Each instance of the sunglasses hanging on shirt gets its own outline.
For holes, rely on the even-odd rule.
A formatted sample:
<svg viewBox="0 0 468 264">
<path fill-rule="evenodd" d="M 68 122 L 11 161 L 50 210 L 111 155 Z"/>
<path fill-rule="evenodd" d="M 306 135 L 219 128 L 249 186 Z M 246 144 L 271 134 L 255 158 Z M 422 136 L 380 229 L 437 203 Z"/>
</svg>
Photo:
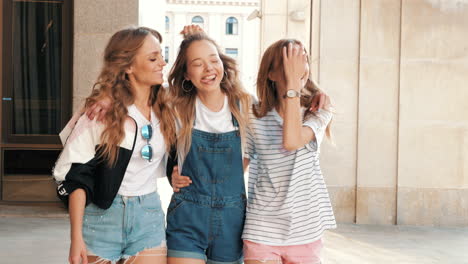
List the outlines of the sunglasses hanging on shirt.
<svg viewBox="0 0 468 264">
<path fill-rule="evenodd" d="M 141 155 L 143 159 L 148 160 L 148 162 L 151 162 L 152 161 L 153 151 L 151 144 L 149 142 L 152 136 L 153 132 L 153 130 L 151 124 L 150 124 L 143 126 L 141 130 L 142 137 L 147 141 L 147 143 L 141 150 Z"/>
</svg>

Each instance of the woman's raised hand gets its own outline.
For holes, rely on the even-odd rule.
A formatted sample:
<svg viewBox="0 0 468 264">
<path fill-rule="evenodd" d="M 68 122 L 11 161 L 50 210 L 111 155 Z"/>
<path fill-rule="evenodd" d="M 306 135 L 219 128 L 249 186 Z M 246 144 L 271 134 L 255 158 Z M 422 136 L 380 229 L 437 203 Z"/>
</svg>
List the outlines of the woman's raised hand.
<svg viewBox="0 0 468 264">
<path fill-rule="evenodd" d="M 181 34 L 185 37 L 187 37 L 187 36 L 199 33 L 203 33 L 204 31 L 200 26 L 196 25 L 186 25 L 180 33 Z"/>
<path fill-rule="evenodd" d="M 306 74 L 307 55 L 302 44 L 300 45 L 289 43 L 287 47 L 283 47 L 283 66 L 286 80 L 288 84 L 301 84 L 299 85 L 294 85 L 293 88 L 300 91 L 305 83 L 306 79 L 308 78 L 308 74 Z"/>
</svg>

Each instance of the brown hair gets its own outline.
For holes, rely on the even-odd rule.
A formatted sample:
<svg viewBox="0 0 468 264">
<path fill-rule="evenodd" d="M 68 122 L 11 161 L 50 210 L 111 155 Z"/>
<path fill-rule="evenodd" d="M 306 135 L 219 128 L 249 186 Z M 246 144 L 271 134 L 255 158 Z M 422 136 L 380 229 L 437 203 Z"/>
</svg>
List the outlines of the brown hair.
<svg viewBox="0 0 468 264">
<path fill-rule="evenodd" d="M 243 88 L 239 79 L 237 67 L 235 60 L 221 52 L 219 46 L 211 39 L 203 33 L 198 33 L 185 37 L 180 46 L 179 52 L 175 62 L 170 72 L 168 80 L 171 94 L 173 98 L 174 111 L 180 122 L 181 128 L 177 140 L 177 150 L 185 156 L 188 152 L 191 144 L 191 134 L 195 117 L 195 102 L 197 90 L 190 81 L 184 81 L 187 70 L 187 51 L 191 44 L 197 41 L 208 41 L 213 44 L 216 48 L 223 65 L 225 73 L 220 85 L 223 93 L 227 95 L 230 109 L 235 118 L 237 119 L 242 138 L 244 138 L 245 133 L 248 122 L 248 110 L 250 102 L 250 97 Z M 242 110 L 239 106 L 239 102 L 242 107 Z"/>
<path fill-rule="evenodd" d="M 281 39 L 270 45 L 264 53 L 261 61 L 257 78 L 257 94 L 259 102 L 257 105 L 253 105 L 252 108 L 254 114 L 257 118 L 261 118 L 274 108 L 278 107 L 280 98 L 274 82 L 269 79 L 269 73 L 273 72 L 278 69 L 283 69 L 283 47 L 287 47 L 289 43 L 301 45 L 300 41 L 293 39 Z M 309 110 L 311 106 L 313 97 L 321 91 L 315 83 L 309 77 L 302 91 L 300 100 L 301 106 L 306 108 L 303 117 L 304 120 L 312 116 L 316 114 Z M 328 138 L 331 138 L 331 123 L 329 123 L 326 129 L 326 134 Z"/>
<path fill-rule="evenodd" d="M 114 166 L 118 157 L 118 145 L 123 139 L 125 135 L 124 128 L 124 124 L 127 117 L 127 106 L 134 102 L 134 96 L 126 71 L 132 64 L 138 51 L 143 44 L 146 37 L 151 34 L 162 43 L 162 38 L 159 32 L 150 28 L 144 27 L 122 29 L 117 32 L 110 39 L 105 49 L 103 66 L 96 83 L 94 84 L 92 93 L 86 100 L 86 108 L 109 96 L 112 101 L 111 107 L 106 113 L 104 118 L 105 128 L 101 135 L 101 143 L 98 148 L 99 157 L 106 159 L 110 167 Z M 149 100 L 149 102 L 153 107 L 154 112 L 160 121 L 162 133 L 168 150 L 175 141 L 175 129 L 172 111 L 167 104 L 167 93 L 161 85 L 153 85 Z"/>
</svg>

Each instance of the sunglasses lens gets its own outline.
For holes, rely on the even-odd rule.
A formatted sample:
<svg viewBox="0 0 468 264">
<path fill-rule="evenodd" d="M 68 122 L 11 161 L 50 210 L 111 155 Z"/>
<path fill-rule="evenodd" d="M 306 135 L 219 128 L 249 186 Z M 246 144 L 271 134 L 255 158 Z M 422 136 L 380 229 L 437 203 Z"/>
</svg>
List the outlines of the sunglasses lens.
<svg viewBox="0 0 468 264">
<path fill-rule="evenodd" d="M 141 131 L 143 138 L 147 140 L 151 139 L 152 135 L 152 129 L 151 125 L 144 125 L 146 126 L 142 127 Z"/>
<path fill-rule="evenodd" d="M 141 150 L 141 154 L 142 158 L 146 159 L 147 160 L 151 161 L 152 157 L 152 149 L 151 145 L 145 145 Z"/>
</svg>

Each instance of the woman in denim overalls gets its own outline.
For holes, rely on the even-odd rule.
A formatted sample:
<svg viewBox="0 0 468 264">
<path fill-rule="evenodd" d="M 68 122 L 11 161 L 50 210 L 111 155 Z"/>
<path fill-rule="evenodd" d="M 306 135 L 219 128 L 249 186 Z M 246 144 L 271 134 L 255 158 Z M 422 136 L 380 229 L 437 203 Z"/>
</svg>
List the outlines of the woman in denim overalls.
<svg viewBox="0 0 468 264">
<path fill-rule="evenodd" d="M 241 236 L 243 228 L 246 202 L 243 174 L 241 139 L 247 124 L 247 109 L 250 97 L 243 89 L 238 78 L 238 73 L 233 59 L 221 53 L 215 42 L 202 33 L 186 37 L 181 44 L 178 56 L 169 76 L 169 82 L 179 126 L 177 147 L 181 174 L 191 178 L 192 184 L 173 195 L 167 214 L 168 263 L 242 263 L 242 243 Z"/>
</svg>

